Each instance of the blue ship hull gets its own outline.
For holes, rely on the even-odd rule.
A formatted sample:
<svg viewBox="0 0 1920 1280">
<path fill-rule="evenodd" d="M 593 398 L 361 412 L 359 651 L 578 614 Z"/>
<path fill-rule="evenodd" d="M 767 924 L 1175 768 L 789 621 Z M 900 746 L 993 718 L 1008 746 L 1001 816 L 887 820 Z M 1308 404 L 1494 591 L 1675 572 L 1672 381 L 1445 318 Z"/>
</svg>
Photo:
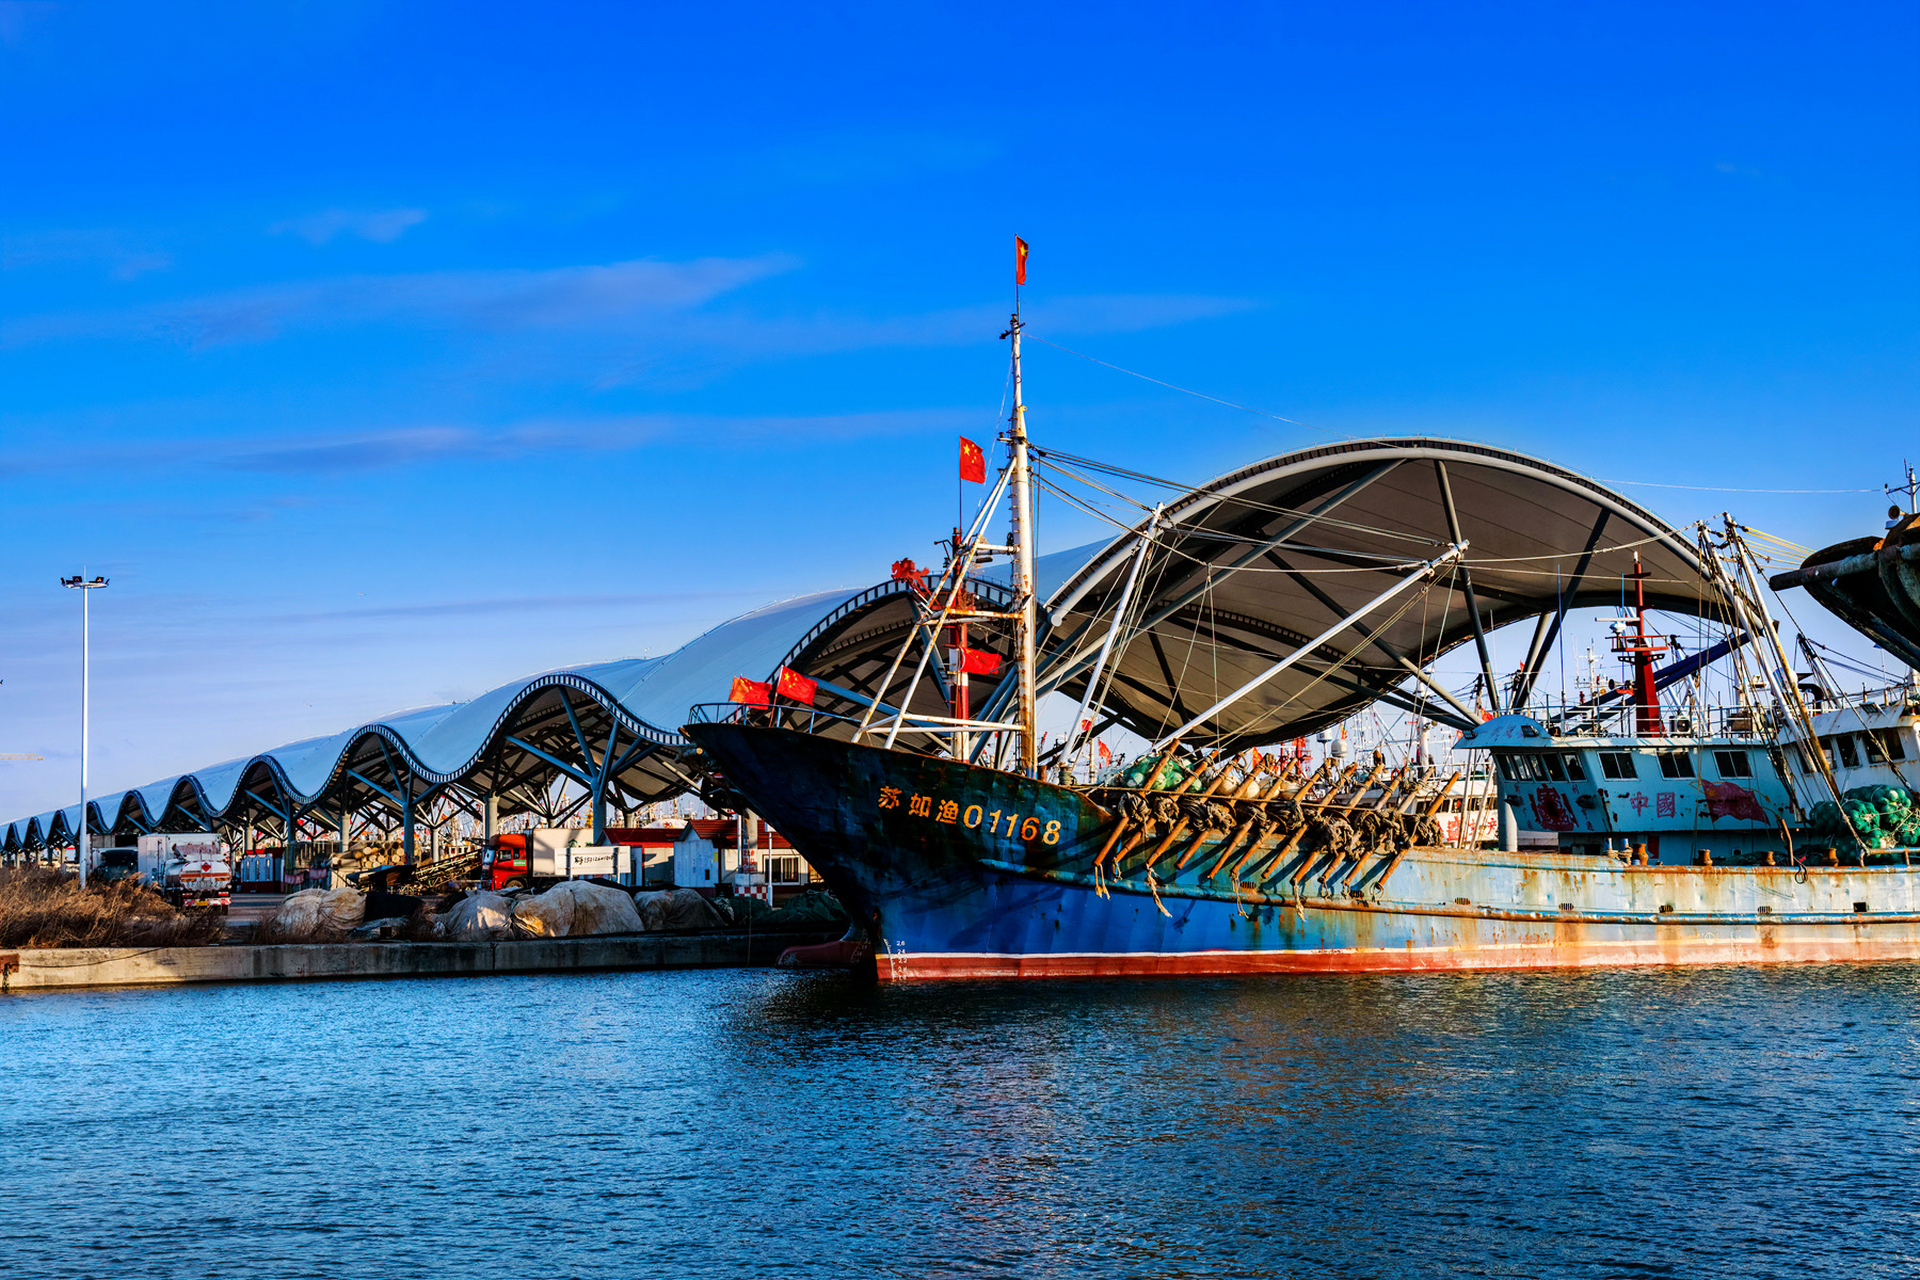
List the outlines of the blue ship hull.
<svg viewBox="0 0 1920 1280">
<path fill-rule="evenodd" d="M 1920 958 L 1920 871 L 1907 867 L 1636 867 L 1602 857 L 1435 848 L 1335 859 L 1304 852 L 1266 866 L 1266 853 L 1220 852 L 1221 835 L 1195 847 L 1177 868 L 1171 855 L 1149 876 L 1137 864 L 1115 881 L 1094 866 L 1113 833 L 1115 817 L 1077 790 L 960 762 L 747 724 L 693 724 L 684 731 L 710 753 L 730 784 L 792 842 L 872 933 L 880 979 L 1545 967 L 1575 965 L 1845 961 Z M 1232 868 L 1264 878 L 1233 880 Z"/>
</svg>

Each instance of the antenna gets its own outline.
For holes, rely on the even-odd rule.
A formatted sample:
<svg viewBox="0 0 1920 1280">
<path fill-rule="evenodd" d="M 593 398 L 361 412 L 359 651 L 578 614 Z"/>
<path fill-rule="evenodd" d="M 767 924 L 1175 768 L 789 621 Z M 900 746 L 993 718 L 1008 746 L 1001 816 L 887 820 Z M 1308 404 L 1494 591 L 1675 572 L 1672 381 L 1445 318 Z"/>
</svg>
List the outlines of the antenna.
<svg viewBox="0 0 1920 1280">
<path fill-rule="evenodd" d="M 1905 484 L 1883 486 L 1883 491 L 1890 497 L 1895 494 L 1904 494 L 1908 500 L 1906 506 L 1908 514 L 1920 509 L 1920 480 L 1916 480 L 1915 468 L 1903 458 L 1903 467 L 1905 478 Z M 1890 520 L 1897 522 L 1902 513 L 1897 509 L 1888 512 Z"/>
</svg>

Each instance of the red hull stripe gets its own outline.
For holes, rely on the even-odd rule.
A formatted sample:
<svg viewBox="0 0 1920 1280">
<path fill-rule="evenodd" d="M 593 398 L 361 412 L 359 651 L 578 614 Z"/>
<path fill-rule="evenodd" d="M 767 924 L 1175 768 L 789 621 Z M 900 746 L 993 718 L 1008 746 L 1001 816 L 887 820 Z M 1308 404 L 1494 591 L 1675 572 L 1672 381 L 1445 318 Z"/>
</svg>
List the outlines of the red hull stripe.
<svg viewBox="0 0 1920 1280">
<path fill-rule="evenodd" d="M 1843 936 L 1806 939 L 1679 940 L 1586 943 L 1577 946 L 1523 943 L 1474 947 L 1161 953 L 1076 953 L 1020 955 L 981 953 L 881 953 L 876 960 L 881 981 L 977 978 L 1048 978 L 1118 976 L 1170 976 L 1346 972 L 1401 972 L 1582 967 L 1797 963 L 1847 963 L 1920 959 L 1920 937 L 1877 940 Z"/>
</svg>

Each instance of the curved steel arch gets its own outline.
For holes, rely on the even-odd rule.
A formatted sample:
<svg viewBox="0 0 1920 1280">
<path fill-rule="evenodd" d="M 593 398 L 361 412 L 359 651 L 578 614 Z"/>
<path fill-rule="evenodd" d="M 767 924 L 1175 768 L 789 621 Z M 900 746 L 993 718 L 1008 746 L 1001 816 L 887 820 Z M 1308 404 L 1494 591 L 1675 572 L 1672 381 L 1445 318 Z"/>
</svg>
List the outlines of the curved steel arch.
<svg viewBox="0 0 1920 1280">
<path fill-rule="evenodd" d="M 1543 482 L 1606 508 L 1660 541 L 1689 566 L 1695 578 L 1705 577 L 1694 550 L 1662 519 L 1594 480 L 1541 459 L 1470 442 L 1423 437 L 1408 437 L 1343 442 L 1274 456 L 1222 476 L 1196 488 L 1166 508 L 1164 522 L 1192 520 L 1195 512 L 1225 503 L 1254 487 L 1292 476 L 1321 473 L 1335 460 L 1346 466 L 1387 461 L 1434 460 L 1491 468 Z M 1090 587 L 1112 572 L 1116 561 L 1130 556 L 1147 522 L 1143 519 L 1134 529 L 1112 540 L 1046 602 L 1049 613 L 1073 608 Z M 1431 543 L 1436 549 L 1445 543 L 1437 537 Z"/>
<path fill-rule="evenodd" d="M 1724 616 L 1726 604 L 1709 585 L 1693 547 L 1662 519 L 1597 482 L 1541 460 L 1484 445 L 1413 437 L 1349 442 L 1275 456 L 1215 479 L 1168 504 L 1143 583 L 1140 633 L 1117 666 L 1109 706 L 1128 727 L 1150 738 L 1204 710 L 1459 538 L 1471 546 L 1459 570 L 1420 596 L 1420 607 L 1389 622 L 1398 605 L 1390 605 L 1195 731 L 1195 743 L 1248 746 L 1277 741 L 1336 723 L 1378 699 L 1416 707 L 1437 719 L 1469 724 L 1474 710 L 1431 683 L 1414 702 L 1400 687 L 1442 656 L 1471 641 L 1481 649 L 1484 686 L 1507 685 L 1485 653 L 1484 634 L 1515 622 L 1537 619 L 1535 633 L 1513 682 L 1524 701 L 1568 611 L 1613 603 L 1636 550 L 1649 569 L 1648 605 L 1679 613 Z M 1079 695 L 1105 615 L 1103 603 L 1136 554 L 1147 520 L 1095 552 L 1046 602 L 1041 687 Z M 1335 670 L 1348 645 L 1385 622 L 1380 636 Z M 1174 669 L 1193 651 L 1209 655 L 1204 670 Z"/>
<path fill-rule="evenodd" d="M 854 720 L 876 701 L 883 712 L 892 713 L 913 689 L 912 712 L 945 715 L 951 697 L 938 664 L 929 663 L 925 674 L 915 683 L 918 648 L 896 666 L 894 659 L 917 625 L 918 603 L 912 584 L 889 580 L 852 595 L 810 628 L 785 655 L 780 663 L 819 681 L 815 706 L 848 718 L 816 725 L 816 731 L 833 736 L 852 736 Z M 1011 610 L 1016 599 L 1008 584 L 983 575 L 965 578 L 962 588 L 995 610 Z M 1005 682 L 998 676 L 970 676 L 974 707 L 993 699 Z M 981 635 L 969 644 L 1007 659 L 1011 657 L 1006 635 Z M 923 745 L 902 739 L 902 746 Z"/>
</svg>

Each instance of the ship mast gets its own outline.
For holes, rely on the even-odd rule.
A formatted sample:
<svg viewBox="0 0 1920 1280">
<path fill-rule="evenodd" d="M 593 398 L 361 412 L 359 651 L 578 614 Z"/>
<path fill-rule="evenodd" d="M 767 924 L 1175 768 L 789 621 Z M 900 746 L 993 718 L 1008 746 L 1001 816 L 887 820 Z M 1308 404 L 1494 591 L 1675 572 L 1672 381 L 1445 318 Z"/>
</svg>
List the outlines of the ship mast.
<svg viewBox="0 0 1920 1280">
<path fill-rule="evenodd" d="M 1635 631 L 1630 635 L 1615 635 L 1614 649 L 1632 666 L 1635 713 L 1634 733 L 1641 736 L 1663 736 L 1665 731 L 1653 675 L 1653 668 L 1657 655 L 1666 651 L 1666 645 L 1647 633 L 1644 582 L 1651 573 L 1642 565 L 1637 550 L 1634 554 L 1634 567 L 1630 575 L 1635 589 L 1633 625 Z"/>
<path fill-rule="evenodd" d="M 1035 730 L 1037 601 L 1035 592 L 1032 501 L 1021 370 L 1021 322 L 1016 282 L 1015 305 L 1008 333 L 1012 343 L 1012 412 L 1010 422 L 1010 486 L 1013 560 L 1012 583 L 1016 598 L 1015 658 L 1018 665 L 1017 722 L 1021 740 L 1019 772 L 1032 777 L 1037 771 L 1038 744 Z"/>
</svg>

